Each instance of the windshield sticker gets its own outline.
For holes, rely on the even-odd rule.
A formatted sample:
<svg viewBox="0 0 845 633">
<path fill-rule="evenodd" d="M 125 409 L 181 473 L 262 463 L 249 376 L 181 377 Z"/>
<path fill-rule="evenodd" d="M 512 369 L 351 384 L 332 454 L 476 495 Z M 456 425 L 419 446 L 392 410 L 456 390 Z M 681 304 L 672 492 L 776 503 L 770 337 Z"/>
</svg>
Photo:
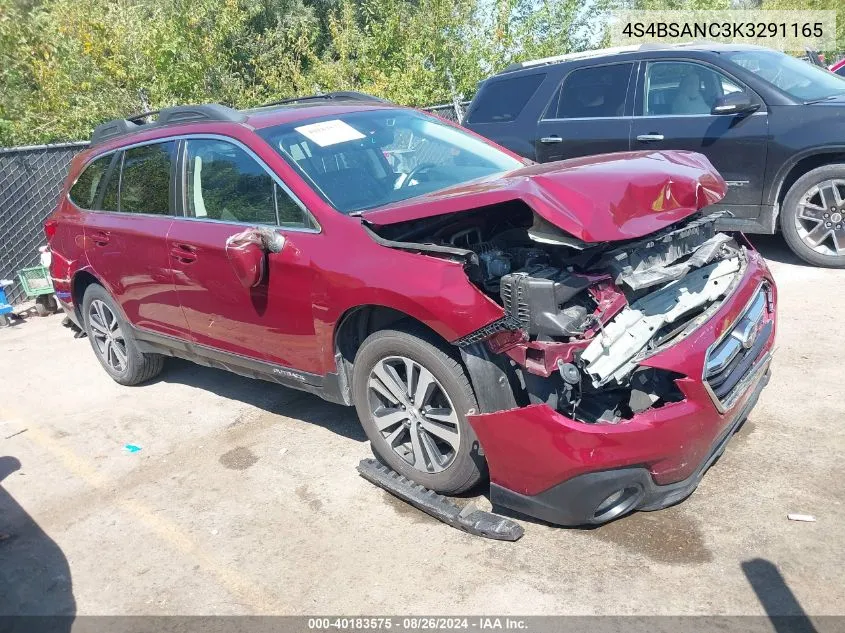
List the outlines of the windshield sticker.
<svg viewBox="0 0 845 633">
<path fill-rule="evenodd" d="M 343 121 L 339 120 L 331 120 L 307 125 L 293 128 L 298 132 L 321 147 L 324 147 L 341 143 L 365 138 L 365 135 L 361 133 Z"/>
</svg>

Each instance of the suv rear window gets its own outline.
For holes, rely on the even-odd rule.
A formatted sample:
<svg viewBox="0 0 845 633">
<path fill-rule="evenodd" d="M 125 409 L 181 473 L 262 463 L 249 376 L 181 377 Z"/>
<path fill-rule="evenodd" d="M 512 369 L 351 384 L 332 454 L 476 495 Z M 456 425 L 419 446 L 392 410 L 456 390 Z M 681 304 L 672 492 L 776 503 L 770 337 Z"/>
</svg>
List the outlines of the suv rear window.
<svg viewBox="0 0 845 633">
<path fill-rule="evenodd" d="M 86 167 L 78 178 L 76 182 L 70 190 L 69 195 L 72 202 L 82 209 L 93 210 L 99 190 L 113 158 L 113 153 L 96 159 Z"/>
<path fill-rule="evenodd" d="M 478 96 L 476 106 L 469 115 L 467 122 L 472 124 L 506 122 L 515 120 L 544 79 L 545 72 L 494 81 L 485 85 Z"/>
</svg>

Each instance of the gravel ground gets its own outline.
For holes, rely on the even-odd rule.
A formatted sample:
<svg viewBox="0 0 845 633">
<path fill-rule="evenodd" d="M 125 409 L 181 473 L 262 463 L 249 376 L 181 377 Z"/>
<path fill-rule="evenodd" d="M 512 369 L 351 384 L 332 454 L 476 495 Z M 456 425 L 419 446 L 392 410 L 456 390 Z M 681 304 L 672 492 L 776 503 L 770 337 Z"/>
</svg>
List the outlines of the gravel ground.
<svg viewBox="0 0 845 633">
<path fill-rule="evenodd" d="M 780 326 L 772 380 L 750 418 L 689 500 L 661 512 L 637 514 L 594 530 L 570 530 L 524 521 L 525 537 L 515 544 L 489 541 L 453 530 L 405 505 L 359 478 L 354 466 L 371 452 L 353 410 L 326 403 L 313 396 L 174 360 L 153 383 L 131 389 L 114 384 L 99 366 L 87 343 L 60 326 L 62 315 L 36 319 L 0 331 L 0 613 L 31 612 L 93 614 L 406 614 L 799 614 L 845 614 L 845 491 L 845 431 L 843 317 L 845 272 L 800 266 L 777 237 L 756 239 L 770 261 L 780 290 Z M 786 520 L 791 512 L 815 515 L 814 524 Z"/>
</svg>

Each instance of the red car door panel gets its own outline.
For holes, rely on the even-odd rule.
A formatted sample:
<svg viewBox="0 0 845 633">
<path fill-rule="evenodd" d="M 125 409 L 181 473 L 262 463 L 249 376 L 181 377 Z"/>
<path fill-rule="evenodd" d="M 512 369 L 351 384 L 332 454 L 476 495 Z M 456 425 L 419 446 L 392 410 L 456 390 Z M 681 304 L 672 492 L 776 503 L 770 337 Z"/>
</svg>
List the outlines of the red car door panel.
<svg viewBox="0 0 845 633">
<path fill-rule="evenodd" d="M 95 274 L 108 286 L 109 291 L 122 308 L 127 318 L 135 326 L 171 335 L 187 336 L 187 325 L 174 290 L 166 243 L 166 236 L 173 220 L 169 217 L 132 216 L 114 213 L 85 213 L 84 229 L 88 260 Z"/>
<path fill-rule="evenodd" d="M 247 228 L 242 225 L 184 219 L 176 219 L 169 233 L 168 242 L 176 290 L 194 341 L 201 345 L 244 356 L 317 373 L 319 356 L 314 350 L 315 338 L 311 299 L 313 275 L 306 249 L 297 245 L 317 235 L 290 233 L 281 253 L 266 254 L 266 269 L 262 282 L 252 288 L 245 288 L 236 275 L 226 253 L 227 239 Z M 193 259 L 183 259 L 181 252 L 187 248 L 193 253 Z"/>
<path fill-rule="evenodd" d="M 170 229 L 167 244 L 176 292 L 196 344 L 313 373 L 322 373 L 320 352 L 315 335 L 312 300 L 315 277 L 308 254 L 320 238 L 314 223 L 300 205 L 249 149 L 233 141 L 197 138 L 188 140 L 184 155 L 184 194 L 185 218 L 177 218 Z M 265 253 L 264 276 L 255 287 L 245 289 L 229 260 L 226 250 L 227 239 L 251 227 L 264 226 L 280 232 L 286 240 L 280 253 Z"/>
<path fill-rule="evenodd" d="M 98 206 L 101 210 L 84 214 L 85 251 L 92 271 L 101 279 L 133 325 L 140 328 L 184 338 L 190 334 L 175 291 L 167 248 L 167 234 L 173 221 L 170 200 L 170 179 L 176 142 L 170 141 L 145 145 L 128 149 L 120 155 L 99 197 Z"/>
</svg>

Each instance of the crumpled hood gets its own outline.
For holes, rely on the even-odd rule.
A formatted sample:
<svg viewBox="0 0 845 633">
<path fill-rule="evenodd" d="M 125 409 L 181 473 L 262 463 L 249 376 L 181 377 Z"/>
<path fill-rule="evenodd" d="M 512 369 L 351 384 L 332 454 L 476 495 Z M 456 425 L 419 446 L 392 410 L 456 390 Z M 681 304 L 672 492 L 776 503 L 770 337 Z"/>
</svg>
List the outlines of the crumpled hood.
<svg viewBox="0 0 845 633">
<path fill-rule="evenodd" d="M 430 193 L 363 213 L 363 218 L 375 227 L 451 213 L 474 210 L 485 206 L 521 199 L 541 217 L 571 235 L 585 242 L 601 242 L 638 238 L 680 221 L 704 207 L 718 202 L 726 194 L 726 183 L 704 155 L 686 151 L 642 152 L 623 152 L 534 165 Z"/>
</svg>

